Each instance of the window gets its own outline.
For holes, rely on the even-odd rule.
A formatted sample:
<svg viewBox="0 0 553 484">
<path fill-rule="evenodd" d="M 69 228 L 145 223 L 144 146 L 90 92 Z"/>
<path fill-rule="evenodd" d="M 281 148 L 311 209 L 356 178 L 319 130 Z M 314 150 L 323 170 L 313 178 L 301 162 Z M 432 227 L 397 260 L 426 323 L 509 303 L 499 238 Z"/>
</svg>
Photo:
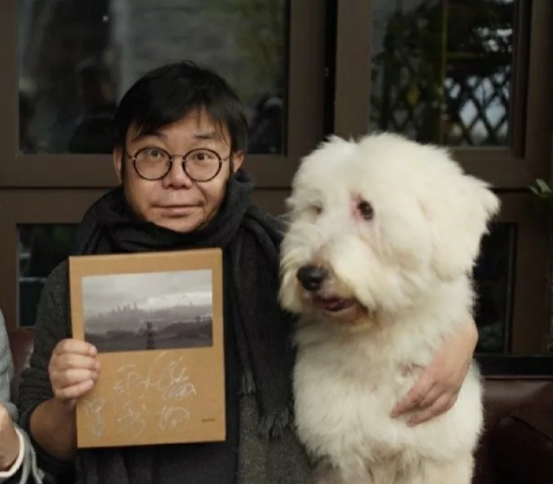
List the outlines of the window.
<svg viewBox="0 0 553 484">
<path fill-rule="evenodd" d="M 7 0 L 0 5 L 0 54 L 7 77 L 2 76 L 0 94 L 0 113 L 3 129 L 0 135 L 0 184 L 12 187 L 106 187 L 115 184 L 111 160 L 110 122 L 115 104 L 128 87 L 144 72 L 162 64 L 186 59 L 211 67 L 227 78 L 244 100 L 251 126 L 248 165 L 261 187 L 286 188 L 300 156 L 312 149 L 322 138 L 324 126 L 325 44 L 325 0 L 312 0 L 299 2 L 250 0 L 176 1 L 162 6 L 156 0 Z"/>
<path fill-rule="evenodd" d="M 528 187 L 537 177 L 548 178 L 550 172 L 552 119 L 551 115 L 553 74 L 548 57 L 553 17 L 553 3 L 527 0 L 354 0 L 337 4 L 336 88 L 334 128 L 337 133 L 346 136 L 362 134 L 374 129 L 397 131 L 419 141 L 447 144 L 466 171 L 491 183 L 501 197 L 502 209 L 490 235 L 484 239 L 480 258 L 475 274 L 479 297 L 476 318 L 480 330 L 479 353 L 545 353 L 551 339 L 548 276 L 548 241 L 549 207 L 528 192 Z"/>
<path fill-rule="evenodd" d="M 19 1 L 18 5 L 19 49 L 18 53 L 20 117 L 19 134 L 19 151 L 25 153 L 111 153 L 111 121 L 117 101 L 133 82 L 144 72 L 165 63 L 191 59 L 216 69 L 233 85 L 245 103 L 251 127 L 250 152 L 254 154 L 283 154 L 284 122 L 288 108 L 285 97 L 286 80 L 287 8 L 285 0 L 270 2 L 257 2 L 261 8 L 251 9 L 252 2 L 226 0 L 175 2 L 174 7 L 161 8 L 157 1 L 99 0 L 86 2 Z"/>
<path fill-rule="evenodd" d="M 5 235 L 0 242 L 0 304 L 9 326 L 32 324 L 44 276 L 67 251 L 72 225 L 78 223 L 87 207 L 103 192 L 116 184 L 111 157 L 110 123 L 115 103 L 135 79 L 145 71 L 168 62 L 187 60 L 203 64 L 221 73 L 239 93 L 245 104 L 251 129 L 247 166 L 257 180 L 256 201 L 270 211 L 281 212 L 290 181 L 300 157 L 309 152 L 322 139 L 325 122 L 326 1 L 322 0 L 289 1 L 239 0 L 191 0 L 160 3 L 156 0 L 7 0 L 0 3 L 0 58 L 2 62 L 0 90 L 0 228 Z"/>
<path fill-rule="evenodd" d="M 45 278 L 67 255 L 71 247 L 74 225 L 90 205 L 106 191 L 97 189 L 79 190 L 36 190 L 20 189 L 18 190 L 0 190 L 0 231 L 3 235 L 0 239 L 0 306 L 5 316 L 8 327 L 33 325 L 38 302 Z"/>
<path fill-rule="evenodd" d="M 510 131 L 509 114 L 514 36 L 515 6 L 514 0 L 492 1 L 418 1 L 412 3 L 372 2 L 370 124 L 371 129 L 397 131 L 423 142 L 433 142 L 455 146 L 507 146 Z"/>
<path fill-rule="evenodd" d="M 511 301 L 515 280 L 515 259 L 517 228 L 516 224 L 501 222 L 493 224 L 489 234 L 484 237 L 480 256 L 474 271 L 474 277 L 478 298 L 475 305 L 475 318 L 479 326 L 479 339 L 477 349 L 478 353 L 502 353 L 508 350 L 510 342 L 510 329 L 512 320 Z"/>
<path fill-rule="evenodd" d="M 50 272 L 70 254 L 75 228 L 74 224 L 22 224 L 17 227 L 18 237 L 18 264 L 19 326 L 34 326 L 37 306 L 44 283 Z"/>
</svg>

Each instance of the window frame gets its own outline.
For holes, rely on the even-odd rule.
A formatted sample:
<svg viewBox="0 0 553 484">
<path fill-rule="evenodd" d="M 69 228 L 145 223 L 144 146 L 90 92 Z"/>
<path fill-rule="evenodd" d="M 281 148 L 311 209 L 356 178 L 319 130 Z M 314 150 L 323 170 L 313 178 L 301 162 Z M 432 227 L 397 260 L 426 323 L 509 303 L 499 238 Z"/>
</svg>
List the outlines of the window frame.
<svg viewBox="0 0 553 484">
<path fill-rule="evenodd" d="M 512 268 L 512 285 L 508 290 L 508 301 L 510 305 L 511 321 L 508 321 L 506 347 L 508 354 L 545 354 L 550 340 L 550 330 L 549 303 L 550 293 L 548 280 L 550 251 L 549 246 L 549 232 L 548 225 L 543 223 L 549 217 L 549 208 L 547 203 L 528 193 L 505 192 L 498 194 L 501 200 L 501 211 L 496 221 L 517 224 L 514 260 Z"/>
<path fill-rule="evenodd" d="M 105 193 L 105 189 L 95 189 L 81 190 L 77 189 L 57 190 L 0 190 L 0 234 L 0 266 L 2 270 L 0 274 L 0 306 L 4 315 L 7 328 L 12 329 L 19 326 L 19 241 L 18 226 L 24 224 L 71 224 L 78 223 L 90 205 Z"/>
<path fill-rule="evenodd" d="M 255 178 L 258 186 L 264 188 L 287 188 L 301 158 L 320 142 L 324 134 L 326 19 L 327 12 L 325 0 L 296 0 L 287 2 L 288 31 L 287 52 L 285 57 L 288 86 L 286 96 L 287 114 L 284 127 L 285 131 L 283 153 L 278 155 L 251 154 L 246 157 L 247 167 Z M 0 3 L 0 64 L 4 74 L 0 78 L 0 187 L 72 188 L 111 187 L 117 184 L 111 155 L 45 154 L 20 154 L 19 149 L 18 116 L 18 87 L 19 79 L 17 57 L 18 38 L 17 33 L 17 0 L 5 0 Z"/>
</svg>

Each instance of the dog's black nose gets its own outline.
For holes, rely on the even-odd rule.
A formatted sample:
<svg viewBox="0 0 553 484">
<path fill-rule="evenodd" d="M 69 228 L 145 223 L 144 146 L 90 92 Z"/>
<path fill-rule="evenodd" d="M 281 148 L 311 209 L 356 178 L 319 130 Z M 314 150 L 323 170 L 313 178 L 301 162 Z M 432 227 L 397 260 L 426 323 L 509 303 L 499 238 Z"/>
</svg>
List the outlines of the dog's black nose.
<svg viewBox="0 0 553 484">
<path fill-rule="evenodd" d="M 327 270 L 319 266 L 311 265 L 307 265 L 300 268 L 297 273 L 297 277 L 300 282 L 305 289 L 309 291 L 315 291 L 320 288 L 322 283 L 328 274 Z"/>
</svg>

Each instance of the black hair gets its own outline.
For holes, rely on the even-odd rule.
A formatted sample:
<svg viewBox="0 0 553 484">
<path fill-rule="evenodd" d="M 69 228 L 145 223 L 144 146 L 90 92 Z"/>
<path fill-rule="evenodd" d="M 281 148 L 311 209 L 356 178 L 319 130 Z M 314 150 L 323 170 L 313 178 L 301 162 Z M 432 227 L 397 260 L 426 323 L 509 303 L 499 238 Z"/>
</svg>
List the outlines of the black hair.
<svg viewBox="0 0 553 484">
<path fill-rule="evenodd" d="M 149 134 L 184 118 L 189 114 L 204 110 L 219 128 L 226 128 L 230 136 L 232 152 L 245 151 L 247 146 L 247 121 L 243 105 L 236 93 L 222 77 L 212 71 L 187 61 L 164 65 L 147 73 L 128 90 L 121 100 L 114 118 L 114 147 L 125 148 L 127 133 L 131 125 L 135 126 L 140 134 Z"/>
</svg>

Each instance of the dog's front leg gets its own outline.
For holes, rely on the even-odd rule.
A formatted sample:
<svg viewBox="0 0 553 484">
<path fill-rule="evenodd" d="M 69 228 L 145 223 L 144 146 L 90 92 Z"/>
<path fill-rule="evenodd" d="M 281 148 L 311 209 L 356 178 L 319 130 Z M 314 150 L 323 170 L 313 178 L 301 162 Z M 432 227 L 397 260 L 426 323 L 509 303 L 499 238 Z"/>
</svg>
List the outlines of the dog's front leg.
<svg viewBox="0 0 553 484">
<path fill-rule="evenodd" d="M 314 484 L 345 484 L 336 469 L 327 461 L 323 460 L 317 466 L 314 473 Z"/>
<path fill-rule="evenodd" d="M 353 476 L 346 477 L 342 471 L 336 468 L 326 461 L 321 461 L 316 467 L 314 475 L 314 484 L 375 484 L 373 480 L 367 475 L 363 477 Z"/>
<path fill-rule="evenodd" d="M 455 461 L 442 463 L 433 461 L 427 462 L 422 462 L 412 473 L 408 473 L 400 482 L 403 484 L 471 484 L 473 476 L 474 460 L 472 454 L 468 453 L 463 456 L 459 456 Z"/>
</svg>

